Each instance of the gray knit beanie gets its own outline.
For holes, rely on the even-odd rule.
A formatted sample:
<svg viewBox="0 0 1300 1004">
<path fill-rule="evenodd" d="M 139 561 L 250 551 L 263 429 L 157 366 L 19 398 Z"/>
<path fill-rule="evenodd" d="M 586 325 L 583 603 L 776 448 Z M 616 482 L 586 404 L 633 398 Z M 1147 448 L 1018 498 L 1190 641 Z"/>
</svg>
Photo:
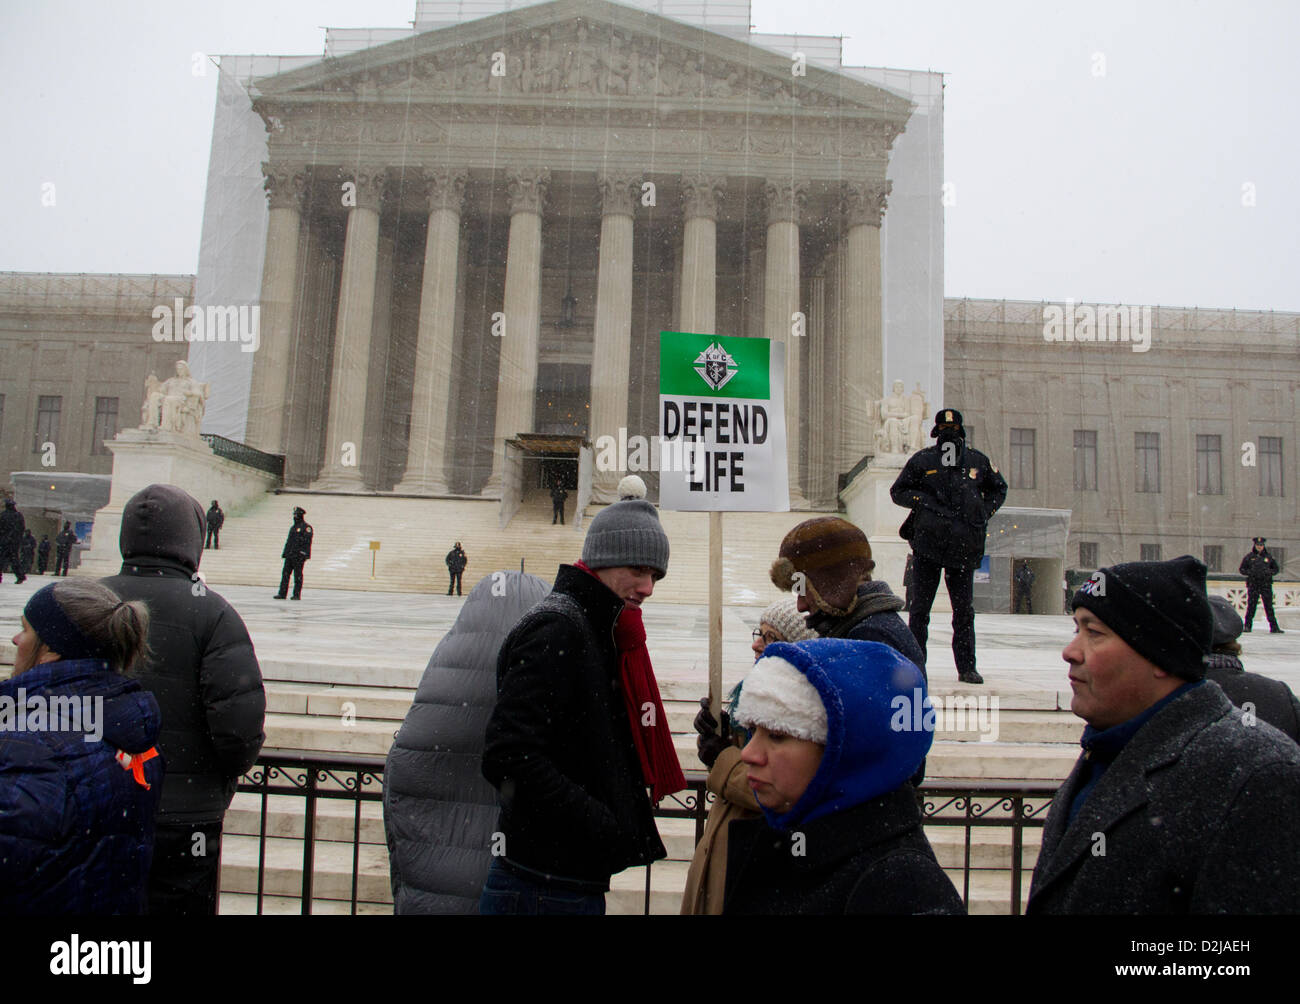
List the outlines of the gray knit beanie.
<svg viewBox="0 0 1300 1004">
<path fill-rule="evenodd" d="M 760 624 L 766 623 L 782 634 L 782 640 L 793 643 L 818 638 L 817 633 L 807 627 L 804 615 L 797 610 L 797 598 L 787 596 L 772 603 L 761 615 Z"/>
<path fill-rule="evenodd" d="M 644 499 L 625 497 L 622 501 L 608 506 L 593 519 L 583 545 L 582 560 L 592 570 L 621 566 L 646 566 L 656 569 L 662 576 L 667 574 L 669 555 L 669 541 L 662 527 L 655 507 Z"/>
</svg>

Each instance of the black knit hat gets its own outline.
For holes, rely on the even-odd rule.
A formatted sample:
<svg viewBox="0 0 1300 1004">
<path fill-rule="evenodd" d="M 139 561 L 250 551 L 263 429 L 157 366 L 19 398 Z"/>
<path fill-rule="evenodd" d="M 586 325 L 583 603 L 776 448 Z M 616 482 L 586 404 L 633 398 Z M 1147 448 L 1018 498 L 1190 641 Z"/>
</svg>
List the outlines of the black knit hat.
<svg viewBox="0 0 1300 1004">
<path fill-rule="evenodd" d="M 1203 656 L 1210 651 L 1214 617 L 1206 594 L 1206 565 L 1188 554 L 1168 561 L 1124 563 L 1100 569 L 1072 596 L 1072 609 L 1087 608 L 1132 648 L 1160 668 L 1190 681 L 1204 678 Z"/>
<path fill-rule="evenodd" d="M 1210 596 L 1209 601 L 1213 614 L 1213 623 L 1212 645 L 1216 647 L 1235 641 L 1243 632 L 1244 628 L 1243 620 L 1229 600 L 1221 596 Z"/>
</svg>

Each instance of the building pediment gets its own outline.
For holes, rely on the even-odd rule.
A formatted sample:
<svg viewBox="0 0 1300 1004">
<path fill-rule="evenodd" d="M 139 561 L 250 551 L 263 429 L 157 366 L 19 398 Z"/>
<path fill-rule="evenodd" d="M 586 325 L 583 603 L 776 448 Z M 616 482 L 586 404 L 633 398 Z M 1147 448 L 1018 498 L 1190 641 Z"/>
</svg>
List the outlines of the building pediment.
<svg viewBox="0 0 1300 1004">
<path fill-rule="evenodd" d="M 742 112 L 750 116 L 790 115 L 885 120 L 901 131 L 914 106 L 906 98 L 854 78 L 656 14 L 598 0 L 559 0 L 553 3 L 511 11 L 448 28 L 439 29 L 256 81 L 254 96 L 261 109 L 289 109 L 300 104 L 345 103 L 544 106 L 554 111 L 558 98 L 569 110 L 598 106 L 617 113 L 647 110 L 659 115 Z"/>
</svg>

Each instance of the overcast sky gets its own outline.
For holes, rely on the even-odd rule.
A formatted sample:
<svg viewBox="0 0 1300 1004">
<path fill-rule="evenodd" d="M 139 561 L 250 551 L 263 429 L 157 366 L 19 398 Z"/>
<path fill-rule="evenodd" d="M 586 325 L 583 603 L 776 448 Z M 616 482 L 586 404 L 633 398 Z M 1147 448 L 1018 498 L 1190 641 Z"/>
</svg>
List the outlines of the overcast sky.
<svg viewBox="0 0 1300 1004">
<path fill-rule="evenodd" d="M 1300 5 L 1292 0 L 1127 0 L 1050 4 L 1042 0 L 894 0 L 754 0 L 752 21 L 760 32 L 845 35 L 845 63 L 936 70 L 946 73 L 944 173 L 957 200 L 946 213 L 946 295 L 1300 310 L 1300 119 L 1293 76 L 1300 33 Z M 0 0 L 0 132 L 7 152 L 0 164 L 4 207 L 0 270 L 194 273 L 197 261 L 217 75 L 193 75 L 194 53 L 320 54 L 324 27 L 402 27 L 411 23 L 415 0 L 124 0 L 24 3 Z"/>
</svg>

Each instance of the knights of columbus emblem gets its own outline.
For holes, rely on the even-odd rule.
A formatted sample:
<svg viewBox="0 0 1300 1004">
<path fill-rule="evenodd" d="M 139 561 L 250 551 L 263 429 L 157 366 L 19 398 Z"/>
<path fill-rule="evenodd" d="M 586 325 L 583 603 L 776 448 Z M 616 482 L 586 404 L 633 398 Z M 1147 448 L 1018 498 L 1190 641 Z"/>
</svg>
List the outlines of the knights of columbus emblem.
<svg viewBox="0 0 1300 1004">
<path fill-rule="evenodd" d="M 720 389 L 735 376 L 737 365 L 735 359 L 719 344 L 713 343 L 694 360 L 694 369 L 715 391 Z"/>
</svg>

